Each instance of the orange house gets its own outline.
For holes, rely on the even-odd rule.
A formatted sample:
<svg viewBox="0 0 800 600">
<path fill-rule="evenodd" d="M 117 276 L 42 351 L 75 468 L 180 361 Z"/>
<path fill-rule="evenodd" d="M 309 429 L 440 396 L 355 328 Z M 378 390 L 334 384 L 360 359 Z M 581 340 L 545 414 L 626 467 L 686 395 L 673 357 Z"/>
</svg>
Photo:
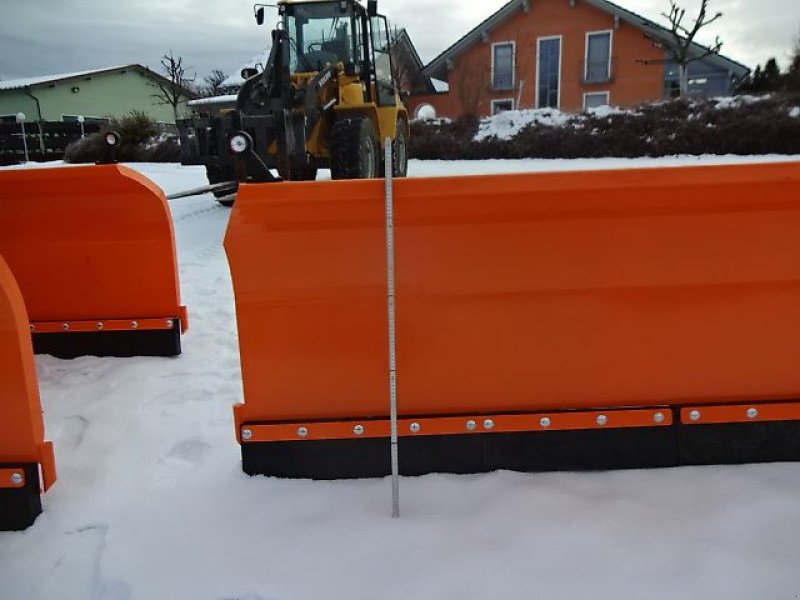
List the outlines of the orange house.
<svg viewBox="0 0 800 600">
<path fill-rule="evenodd" d="M 669 58 L 668 45 L 672 34 L 666 29 L 607 0 L 511 0 L 498 11 L 465 35 L 426 66 L 422 72 L 447 90 L 432 94 L 411 96 L 406 102 L 415 117 L 424 106 L 432 107 L 438 116 L 455 117 L 464 114 L 485 116 L 509 109 L 554 108 L 569 112 L 575 112 L 602 105 L 627 107 L 674 96 L 678 87 L 678 66 Z M 719 55 L 711 55 L 689 65 L 690 93 L 697 95 L 722 95 L 730 93 L 737 82 L 749 74 L 748 67 Z M 696 57 L 707 53 L 705 48 L 696 44 L 692 50 Z"/>
</svg>

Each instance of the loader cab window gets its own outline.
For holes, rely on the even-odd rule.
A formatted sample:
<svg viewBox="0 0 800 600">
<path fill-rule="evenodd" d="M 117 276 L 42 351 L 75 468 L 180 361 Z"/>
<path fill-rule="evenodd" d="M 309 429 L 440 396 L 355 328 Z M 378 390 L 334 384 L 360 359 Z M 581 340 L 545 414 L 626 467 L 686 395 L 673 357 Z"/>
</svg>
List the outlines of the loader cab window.
<svg viewBox="0 0 800 600">
<path fill-rule="evenodd" d="M 334 65 L 340 61 L 346 64 L 354 62 L 353 19 L 350 10 L 342 10 L 342 3 L 323 3 L 319 4 L 287 5 L 283 6 L 284 24 L 289 37 L 289 59 L 291 73 L 319 71 L 328 64 Z"/>
<path fill-rule="evenodd" d="M 386 18 L 382 16 L 375 16 L 370 18 L 372 34 L 372 47 L 374 55 L 374 61 L 376 76 L 376 84 L 378 92 L 378 105 L 393 105 L 395 101 L 395 92 L 392 74 L 392 66 L 389 35 Z"/>
</svg>

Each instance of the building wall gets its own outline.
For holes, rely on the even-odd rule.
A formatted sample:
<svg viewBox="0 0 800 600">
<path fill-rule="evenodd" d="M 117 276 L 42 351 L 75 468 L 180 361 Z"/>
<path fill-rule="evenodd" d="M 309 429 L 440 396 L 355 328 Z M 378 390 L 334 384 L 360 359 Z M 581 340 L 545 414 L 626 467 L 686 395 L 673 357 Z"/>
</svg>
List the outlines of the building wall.
<svg viewBox="0 0 800 600">
<path fill-rule="evenodd" d="M 609 91 L 611 105 L 625 107 L 662 98 L 664 85 L 664 64 L 644 65 L 641 60 L 663 60 L 664 51 L 645 38 L 641 30 L 622 21 L 615 26 L 614 16 L 577 0 L 572 7 L 570 0 L 531 0 L 528 13 L 521 9 L 456 58 L 449 76 L 450 92 L 445 95 L 414 97 L 409 99 L 411 114 L 423 101 L 432 104 L 439 115 L 453 117 L 468 111 L 472 103 L 479 116 L 490 115 L 492 99 L 514 99 L 516 108 L 526 109 L 535 107 L 537 41 L 539 37 L 562 36 L 561 61 L 561 88 L 560 109 L 574 113 L 583 109 L 583 93 Z M 612 30 L 612 82 L 600 84 L 583 84 L 587 31 Z M 510 91 L 492 91 L 491 86 L 492 43 L 515 41 L 515 89 Z"/>
<path fill-rule="evenodd" d="M 115 71 L 35 86 L 31 91 L 39 100 L 41 108 L 41 119 L 47 121 L 61 121 L 64 115 L 82 115 L 86 117 L 121 117 L 135 110 L 145 113 L 156 121 L 174 123 L 173 111 L 171 106 L 159 103 L 153 96 L 157 91 L 150 83 L 150 79 L 138 70 L 131 69 Z M 24 111 L 28 121 L 37 121 L 39 117 L 35 101 L 19 90 L 0 91 L 0 115 Z"/>
<path fill-rule="evenodd" d="M 35 120 L 36 112 L 36 105 L 34 100 L 23 93 L 22 90 L 9 90 L 7 91 L 0 91 L 0 118 L 4 118 L 10 115 L 15 115 L 20 112 L 24 113 L 27 120 Z"/>
</svg>

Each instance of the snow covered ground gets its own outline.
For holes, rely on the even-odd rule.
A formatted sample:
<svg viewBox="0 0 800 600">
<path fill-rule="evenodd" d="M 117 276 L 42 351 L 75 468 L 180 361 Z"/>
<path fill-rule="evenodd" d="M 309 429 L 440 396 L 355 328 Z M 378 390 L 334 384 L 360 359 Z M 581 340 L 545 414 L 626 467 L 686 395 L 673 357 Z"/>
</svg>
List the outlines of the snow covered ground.
<svg viewBox="0 0 800 600">
<path fill-rule="evenodd" d="M 48 436 L 55 444 L 60 481 L 44 496 L 45 512 L 26 533 L 0 533 L 0 600 L 246 600 L 543 598 L 548 599 L 794 599 L 800 597 L 800 463 L 597 473 L 520 474 L 505 472 L 473 476 L 434 475 L 401 480 L 402 517 L 391 520 L 389 480 L 321 482 L 250 478 L 240 472 L 230 406 L 242 398 L 232 292 L 221 242 L 229 213 L 208 196 L 171 202 L 178 245 L 182 291 L 192 319 L 182 355 L 176 359 L 36 358 Z M 411 162 L 411 176 L 779 160 L 787 157 L 662 159 L 658 160 Z M 135 165 L 169 193 L 203 184 L 203 169 L 164 165 Z"/>
</svg>

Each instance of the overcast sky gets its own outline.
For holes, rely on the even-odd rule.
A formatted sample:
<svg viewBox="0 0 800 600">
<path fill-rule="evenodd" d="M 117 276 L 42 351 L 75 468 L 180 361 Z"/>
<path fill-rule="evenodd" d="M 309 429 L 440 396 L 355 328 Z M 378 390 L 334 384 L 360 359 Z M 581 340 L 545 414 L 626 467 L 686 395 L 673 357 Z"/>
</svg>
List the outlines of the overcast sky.
<svg viewBox="0 0 800 600">
<path fill-rule="evenodd" d="M 137 0 L 133 2 L 117 2 L 106 0 L 0 0 L 0 79 L 61 73 L 132 63 L 142 63 L 156 70 L 161 55 L 171 49 L 186 59 L 200 79 L 213 69 L 223 69 L 227 74 L 237 70 L 265 47 L 269 28 L 257 27 L 253 18 L 251 0 Z M 774 55 L 784 67 L 800 28 L 800 0 L 711 0 L 711 8 L 726 13 L 700 41 L 710 42 L 717 33 L 724 41 L 723 54 L 752 67 Z M 424 62 L 428 62 L 462 35 L 504 4 L 504 0 L 379 0 L 379 8 L 396 25 L 407 29 Z M 668 4 L 668 0 L 616 0 L 623 6 L 656 20 Z M 701 0 L 680 0 L 680 4 L 694 12 Z M 275 24 L 274 8 L 273 12 L 268 24 Z"/>
</svg>

